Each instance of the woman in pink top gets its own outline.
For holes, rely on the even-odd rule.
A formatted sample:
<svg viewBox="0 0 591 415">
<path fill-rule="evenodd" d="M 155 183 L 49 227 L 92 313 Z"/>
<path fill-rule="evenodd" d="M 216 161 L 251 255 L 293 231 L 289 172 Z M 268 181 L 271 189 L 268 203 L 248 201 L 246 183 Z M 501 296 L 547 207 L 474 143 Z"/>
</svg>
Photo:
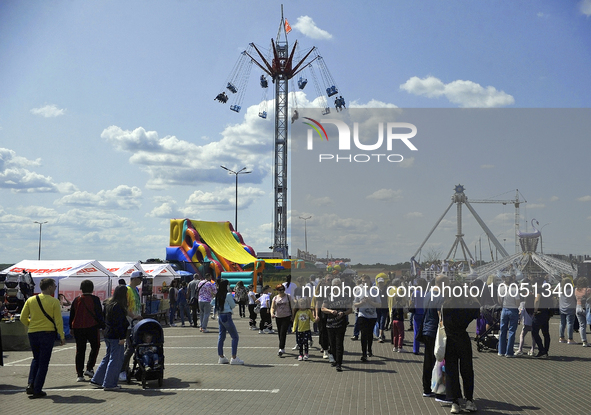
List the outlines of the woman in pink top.
<svg viewBox="0 0 591 415">
<path fill-rule="evenodd" d="M 581 339 L 583 343 L 583 347 L 589 347 L 589 344 L 587 343 L 586 326 L 586 311 L 585 304 L 587 299 L 591 294 L 591 288 L 588 287 L 588 282 L 586 277 L 578 277 L 575 281 L 575 295 L 577 303 L 576 308 L 576 315 L 578 319 L 580 327 L 579 332 Z"/>
</svg>

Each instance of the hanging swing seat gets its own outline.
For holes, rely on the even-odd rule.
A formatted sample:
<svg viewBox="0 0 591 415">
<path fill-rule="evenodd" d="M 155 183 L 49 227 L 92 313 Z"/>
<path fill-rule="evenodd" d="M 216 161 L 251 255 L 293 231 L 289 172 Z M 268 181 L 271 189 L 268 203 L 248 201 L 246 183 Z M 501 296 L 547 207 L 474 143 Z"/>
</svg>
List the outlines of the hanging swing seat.
<svg viewBox="0 0 591 415">
<path fill-rule="evenodd" d="M 300 77 L 298 81 L 298 86 L 300 90 L 303 90 L 305 87 L 308 81 L 306 78 Z"/>
<path fill-rule="evenodd" d="M 237 89 L 230 81 L 229 83 L 228 81 L 226 89 L 227 88 L 229 90 L 233 93 L 237 93 Z"/>
<path fill-rule="evenodd" d="M 268 87 L 268 83 L 267 79 L 263 76 L 261 76 L 260 80 L 260 84 L 262 88 L 266 88 Z"/>
<path fill-rule="evenodd" d="M 267 117 L 267 111 L 261 111 L 263 112 L 259 112 L 258 115 L 260 117 L 264 119 L 268 118 Z"/>
<path fill-rule="evenodd" d="M 330 109 L 329 107 L 325 107 L 322 113 L 322 115 L 326 115 L 330 114 Z"/>
<path fill-rule="evenodd" d="M 337 88 L 334 85 L 330 87 L 326 89 L 326 90 L 328 97 L 330 97 L 337 94 L 338 92 Z"/>
<path fill-rule="evenodd" d="M 231 105 L 230 108 L 230 110 L 234 111 L 238 113 L 240 112 L 241 108 L 241 106 L 237 105 Z"/>
</svg>

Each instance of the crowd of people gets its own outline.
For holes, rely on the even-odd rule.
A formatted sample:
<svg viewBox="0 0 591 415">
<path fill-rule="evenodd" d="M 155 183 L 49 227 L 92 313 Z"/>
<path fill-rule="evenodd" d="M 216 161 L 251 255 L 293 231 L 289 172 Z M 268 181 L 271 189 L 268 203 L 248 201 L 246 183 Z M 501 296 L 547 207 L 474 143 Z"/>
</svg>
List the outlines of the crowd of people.
<svg viewBox="0 0 591 415">
<path fill-rule="evenodd" d="M 299 361 L 309 361 L 313 335 L 317 335 L 322 359 L 326 359 L 339 372 L 343 371 L 347 327 L 353 323 L 353 340 L 360 340 L 361 361 L 366 362 L 373 357 L 374 341 L 385 343 L 388 330 L 393 353 L 405 353 L 405 319 L 409 320 L 413 332 L 412 351 L 417 356 L 423 351 L 422 395 L 451 405 L 451 412 L 476 411 L 474 400 L 474 371 L 472 363 L 472 342 L 467 330 L 475 319 L 477 336 L 487 331 L 494 322 L 487 320 L 481 312 L 482 306 L 500 309 L 497 352 L 499 356 L 512 357 L 523 355 L 526 336 L 531 333 L 532 345 L 529 355 L 547 359 L 550 346 L 549 319 L 556 308 L 551 296 L 544 295 L 542 276 L 517 283 L 514 276 L 505 276 L 502 282 L 491 278 L 485 283 L 477 279 L 470 286 L 476 286 L 480 295 L 475 297 L 470 289 L 457 296 L 455 289 L 462 287 L 443 273 L 428 282 L 419 277 L 412 280 L 396 279 L 381 273 L 374 278 L 336 272 L 310 277 L 308 282 L 300 276 L 294 284 L 290 278 L 272 288 L 266 284 L 258 294 L 252 285 L 237 284 L 232 293 L 228 279 L 218 279 L 214 282 L 209 274 L 202 279 L 197 273 L 190 283 L 173 284 L 169 293 L 171 304 L 170 324 L 174 325 L 177 307 L 183 326 L 185 319 L 206 334 L 212 310 L 218 321 L 218 364 L 243 365 L 244 361 L 238 357 L 239 335 L 233 320 L 233 311 L 238 305 L 239 317 L 245 318 L 248 309 L 249 328 L 261 334 L 278 334 L 278 357 L 285 357 L 289 333 L 295 333 L 294 350 Z M 118 381 L 124 381 L 129 373 L 129 361 L 135 350 L 130 343 L 132 322 L 142 318 L 138 287 L 142 280 L 142 272 L 133 272 L 129 285 L 119 285 L 103 305 L 94 294 L 92 281 L 86 280 L 81 283 L 82 294 L 71 303 L 70 324 L 76 343 L 76 375 L 80 383 L 88 376 L 92 385 L 107 391 L 119 390 Z M 46 396 L 43 387 L 56 334 L 65 343 L 60 303 L 54 296 L 56 284 L 52 279 L 43 279 L 40 284 L 41 294 L 27 299 L 20 320 L 29 327 L 29 338 L 33 354 L 26 393 L 33 399 Z M 587 348 L 586 327 L 591 290 L 585 278 L 572 279 L 566 277 L 560 282 L 561 293 L 557 304 L 560 316 L 559 342 L 575 344 L 573 336 L 576 321 L 583 346 Z M 94 368 L 98 357 L 101 329 L 106 346 L 106 352 L 95 373 Z M 443 359 L 437 357 L 441 331 L 447 340 Z M 223 351 L 227 334 L 231 336 L 231 352 L 228 357 Z M 434 373 L 443 365 L 445 375 L 435 382 Z M 517 341 L 517 327 L 520 320 L 524 323 L 521 335 Z M 92 347 L 88 360 L 84 362 L 87 342 Z M 147 359 L 150 365 L 158 364 L 158 355 Z M 401 296 L 399 288 L 416 288 Z"/>
</svg>

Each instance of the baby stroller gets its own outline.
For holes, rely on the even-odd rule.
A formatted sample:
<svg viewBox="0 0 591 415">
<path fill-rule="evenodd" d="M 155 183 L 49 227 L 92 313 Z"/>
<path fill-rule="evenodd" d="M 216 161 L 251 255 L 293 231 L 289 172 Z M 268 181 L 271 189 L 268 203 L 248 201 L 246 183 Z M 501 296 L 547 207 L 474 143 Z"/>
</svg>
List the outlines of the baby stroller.
<svg viewBox="0 0 591 415">
<path fill-rule="evenodd" d="M 491 306 L 482 306 L 480 310 L 482 316 L 486 321 L 488 328 L 476 338 L 477 351 L 481 352 L 484 350 L 498 350 L 498 335 L 500 328 L 500 316 L 502 307 L 498 305 L 493 305 Z"/>
<path fill-rule="evenodd" d="M 129 383 L 131 383 L 131 378 L 133 377 L 142 382 L 142 388 L 146 388 L 146 382 L 152 380 L 158 380 L 158 387 L 162 387 L 163 381 L 164 362 L 163 343 L 163 330 L 159 322 L 153 319 L 143 319 L 132 328 L 131 340 L 131 344 L 134 349 L 133 362 L 133 368 L 127 377 Z M 150 337 L 151 338 L 149 343 L 145 341 Z"/>
</svg>

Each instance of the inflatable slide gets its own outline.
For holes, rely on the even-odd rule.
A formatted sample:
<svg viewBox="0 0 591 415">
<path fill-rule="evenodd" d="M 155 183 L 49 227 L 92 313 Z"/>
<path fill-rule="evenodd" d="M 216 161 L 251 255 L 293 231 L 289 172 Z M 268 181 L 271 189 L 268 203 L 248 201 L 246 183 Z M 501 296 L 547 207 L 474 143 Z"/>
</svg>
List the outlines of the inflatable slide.
<svg viewBox="0 0 591 415">
<path fill-rule="evenodd" d="M 254 249 L 244 243 L 242 236 L 234 230 L 230 222 L 219 222 L 197 221 L 186 219 L 172 219 L 170 223 L 170 245 L 166 250 L 166 261 L 184 262 L 188 272 L 197 272 L 198 264 L 208 264 L 213 274 L 218 277 L 227 272 L 243 273 L 242 265 L 253 263 L 257 261 Z"/>
</svg>

